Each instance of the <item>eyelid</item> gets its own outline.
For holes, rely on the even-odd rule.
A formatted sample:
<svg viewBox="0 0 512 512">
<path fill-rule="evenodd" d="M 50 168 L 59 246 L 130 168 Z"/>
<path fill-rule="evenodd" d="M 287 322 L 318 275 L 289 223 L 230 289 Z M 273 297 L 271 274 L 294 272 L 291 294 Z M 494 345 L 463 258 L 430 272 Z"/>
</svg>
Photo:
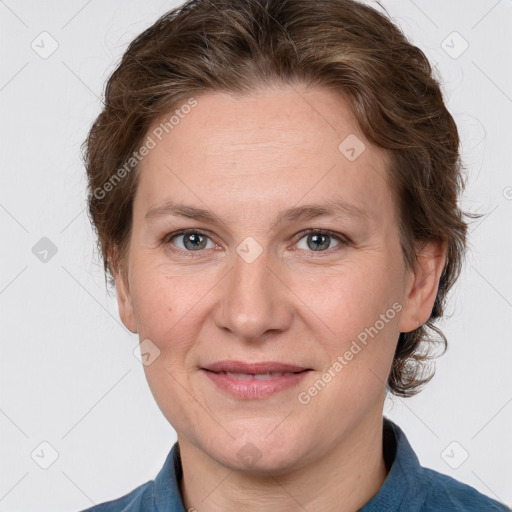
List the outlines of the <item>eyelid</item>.
<svg viewBox="0 0 512 512">
<path fill-rule="evenodd" d="M 335 232 L 327 229 L 315 228 L 310 228 L 303 230 L 294 236 L 299 240 L 305 236 L 312 233 L 315 234 L 324 234 L 336 239 L 342 244 L 347 245 L 351 243 L 351 240 L 346 236 L 338 232 Z M 320 252 L 329 252 L 327 251 L 317 251 Z"/>
</svg>

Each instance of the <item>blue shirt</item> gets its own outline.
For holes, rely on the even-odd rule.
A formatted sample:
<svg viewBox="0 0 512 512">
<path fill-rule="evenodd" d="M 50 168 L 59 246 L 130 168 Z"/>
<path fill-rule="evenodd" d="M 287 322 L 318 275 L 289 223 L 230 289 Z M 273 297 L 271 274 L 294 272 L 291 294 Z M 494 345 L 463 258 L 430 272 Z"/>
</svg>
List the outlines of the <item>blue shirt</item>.
<svg viewBox="0 0 512 512">
<path fill-rule="evenodd" d="M 387 477 L 379 491 L 359 512 L 511 512 L 508 508 L 494 500 L 480 493 L 473 488 L 445 475 L 421 466 L 403 431 L 394 423 L 384 417 L 384 454 L 389 470 Z M 178 443 L 176 442 L 169 453 L 162 468 L 155 479 L 147 482 L 121 498 L 97 505 L 81 512 L 186 512 L 181 496 L 178 483 L 182 477 L 182 470 Z"/>
</svg>

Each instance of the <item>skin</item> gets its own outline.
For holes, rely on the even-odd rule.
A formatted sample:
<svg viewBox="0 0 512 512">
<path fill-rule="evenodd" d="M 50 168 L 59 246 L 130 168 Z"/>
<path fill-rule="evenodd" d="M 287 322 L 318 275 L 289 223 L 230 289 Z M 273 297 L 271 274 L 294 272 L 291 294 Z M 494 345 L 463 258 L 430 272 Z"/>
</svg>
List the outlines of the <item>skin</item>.
<svg viewBox="0 0 512 512">
<path fill-rule="evenodd" d="M 125 274 L 116 277 L 120 314 L 125 326 L 157 347 L 161 354 L 143 370 L 160 410 L 178 433 L 184 477 L 180 484 L 186 510 L 206 511 L 288 511 L 292 510 L 355 511 L 369 501 L 383 483 L 387 473 L 382 454 L 382 415 L 386 385 L 399 333 L 412 331 L 430 317 L 445 259 L 445 246 L 434 241 L 424 246 L 415 269 L 406 268 L 399 241 L 398 214 L 386 177 L 389 154 L 365 139 L 344 99 L 320 87 L 276 85 L 241 96 L 214 92 L 195 97 L 199 104 L 141 161 L 139 183 L 133 206 L 133 222 Z M 248 361 L 282 361 L 314 369 L 299 385 L 262 400 L 243 400 L 231 397 L 214 385 L 198 368 L 211 362 L 230 359 Z M 311 387 L 363 331 L 374 324 L 396 302 L 402 308 L 307 405 L 297 401 L 298 393 Z M 273 223 L 285 208 L 307 204 L 321 204 L 341 198 L 361 208 L 367 216 L 357 219 L 342 215 Z M 145 222 L 145 213 L 169 200 L 207 209 L 217 217 L 214 223 L 166 215 Z M 186 236 L 165 236 L 186 228 L 200 229 L 208 238 L 206 247 L 195 251 L 184 245 Z M 302 229 L 328 229 L 350 240 L 347 246 L 330 237 L 321 251 Z M 350 133 L 365 144 L 364 153 L 351 162 L 337 148 Z M 235 250 L 250 235 L 264 251 L 249 264 Z M 249 442 L 255 446 L 261 457 L 248 466 L 236 454 Z"/>
</svg>

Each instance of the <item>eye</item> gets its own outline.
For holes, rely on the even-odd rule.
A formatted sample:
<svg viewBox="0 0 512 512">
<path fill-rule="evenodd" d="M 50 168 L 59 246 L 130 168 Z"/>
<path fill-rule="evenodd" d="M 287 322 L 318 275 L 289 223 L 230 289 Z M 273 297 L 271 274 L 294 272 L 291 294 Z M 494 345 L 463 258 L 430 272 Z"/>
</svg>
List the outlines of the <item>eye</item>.
<svg viewBox="0 0 512 512">
<path fill-rule="evenodd" d="M 299 247 L 299 249 L 312 251 L 315 252 L 326 252 L 327 250 L 332 248 L 332 239 L 338 242 L 334 247 L 340 246 L 346 246 L 349 242 L 345 238 L 338 234 L 325 230 L 311 229 L 299 233 L 302 237 L 299 242 L 305 238 L 305 247 Z"/>
<path fill-rule="evenodd" d="M 192 230 L 184 230 L 168 235 L 164 238 L 164 243 L 170 243 L 175 246 L 184 251 L 193 252 L 197 252 L 206 249 L 214 248 L 216 246 L 206 234 L 200 231 L 190 229 Z M 181 239 L 182 239 L 181 244 L 174 242 Z M 209 239 L 211 244 L 208 248 L 208 241 Z"/>
<path fill-rule="evenodd" d="M 172 250 L 191 253 L 199 253 L 206 249 L 214 249 L 218 247 L 207 234 L 199 230 L 193 229 L 188 229 L 168 234 L 162 240 L 163 244 L 170 245 Z M 297 248 L 311 252 L 326 252 L 339 246 L 348 246 L 350 241 L 342 235 L 328 230 L 308 229 L 297 234 L 300 238 L 296 245 Z M 301 240 L 305 240 L 305 246 L 300 247 Z M 337 245 L 332 245 L 333 239 Z"/>
</svg>

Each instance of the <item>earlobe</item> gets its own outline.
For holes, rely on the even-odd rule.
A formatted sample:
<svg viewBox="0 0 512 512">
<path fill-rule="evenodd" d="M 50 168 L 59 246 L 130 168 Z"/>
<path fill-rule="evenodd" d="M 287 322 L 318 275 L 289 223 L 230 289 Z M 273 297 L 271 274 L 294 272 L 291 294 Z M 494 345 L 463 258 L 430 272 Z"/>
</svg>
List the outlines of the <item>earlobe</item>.
<svg viewBox="0 0 512 512">
<path fill-rule="evenodd" d="M 409 278 L 407 282 L 406 295 L 405 302 L 399 324 L 399 328 L 400 332 L 409 332 L 416 329 L 430 318 L 437 294 L 439 283 L 446 261 L 446 241 L 433 240 L 424 244 L 418 254 L 416 268 L 410 271 Z"/>
<path fill-rule="evenodd" d="M 130 291 L 128 276 L 123 273 L 119 266 L 116 266 L 115 276 L 114 276 L 119 313 L 121 319 L 126 328 L 133 333 L 137 333 L 137 329 Z"/>
</svg>

